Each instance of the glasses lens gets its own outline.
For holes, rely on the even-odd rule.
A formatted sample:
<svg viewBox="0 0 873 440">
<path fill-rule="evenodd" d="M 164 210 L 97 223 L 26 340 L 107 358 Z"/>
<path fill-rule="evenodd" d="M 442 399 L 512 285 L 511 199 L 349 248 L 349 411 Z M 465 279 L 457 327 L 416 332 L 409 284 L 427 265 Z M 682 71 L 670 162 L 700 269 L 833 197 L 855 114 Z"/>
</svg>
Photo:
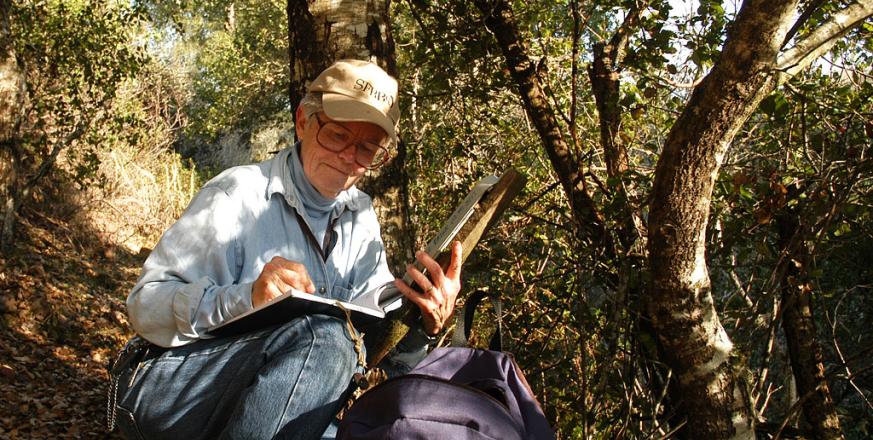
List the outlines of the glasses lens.
<svg viewBox="0 0 873 440">
<path fill-rule="evenodd" d="M 323 122 L 318 118 L 320 125 L 317 135 L 317 141 L 326 149 L 336 153 L 340 153 L 350 147 L 354 141 L 355 136 L 350 130 L 336 123 L 330 122 Z M 374 169 L 384 164 L 388 158 L 388 147 L 370 142 L 357 142 L 355 151 L 355 160 L 358 165 L 370 169 Z"/>
<path fill-rule="evenodd" d="M 334 152 L 341 152 L 349 145 L 353 138 L 351 131 L 338 124 L 327 122 L 320 127 L 317 137 L 317 139 L 325 148 Z"/>
<path fill-rule="evenodd" d="M 377 168 L 383 164 L 388 159 L 388 152 L 385 147 L 377 144 L 366 142 L 357 144 L 356 153 L 356 162 L 360 165 L 372 169 Z"/>
</svg>

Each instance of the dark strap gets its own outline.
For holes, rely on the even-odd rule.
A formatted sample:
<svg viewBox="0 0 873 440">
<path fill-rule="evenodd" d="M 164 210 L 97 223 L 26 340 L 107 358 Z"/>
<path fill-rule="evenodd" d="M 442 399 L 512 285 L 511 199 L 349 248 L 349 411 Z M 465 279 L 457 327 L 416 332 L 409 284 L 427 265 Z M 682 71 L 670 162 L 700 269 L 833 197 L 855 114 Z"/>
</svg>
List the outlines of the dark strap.
<svg viewBox="0 0 873 440">
<path fill-rule="evenodd" d="M 326 230 L 323 243 L 319 244 L 317 239 L 309 227 L 308 224 L 303 217 L 297 210 L 298 209 L 292 207 L 292 211 L 295 213 L 301 228 L 316 250 L 323 261 L 326 261 L 336 243 L 338 234 L 333 230 L 339 218 L 339 216 L 332 219 L 329 223 Z"/>
<path fill-rule="evenodd" d="M 485 296 L 489 297 L 496 316 L 497 324 L 497 328 L 491 338 L 489 345 L 489 349 L 496 351 L 502 351 L 503 346 L 502 333 L 502 302 L 498 294 L 486 291 L 481 289 L 474 292 L 468 297 L 462 310 L 457 316 L 456 323 L 451 345 L 455 347 L 469 347 L 469 338 L 474 316 L 478 305 Z"/>
</svg>

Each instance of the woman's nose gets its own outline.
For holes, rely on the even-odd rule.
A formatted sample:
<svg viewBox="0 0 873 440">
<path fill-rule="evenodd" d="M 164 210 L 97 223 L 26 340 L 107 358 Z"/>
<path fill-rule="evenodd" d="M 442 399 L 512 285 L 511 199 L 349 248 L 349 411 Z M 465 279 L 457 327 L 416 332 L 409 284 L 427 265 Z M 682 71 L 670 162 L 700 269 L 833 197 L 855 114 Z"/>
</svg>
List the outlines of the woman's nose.
<svg viewBox="0 0 873 440">
<path fill-rule="evenodd" d="M 339 157 L 345 161 L 350 163 L 354 163 L 356 159 L 357 147 L 355 143 L 351 143 L 349 146 L 338 153 Z"/>
</svg>

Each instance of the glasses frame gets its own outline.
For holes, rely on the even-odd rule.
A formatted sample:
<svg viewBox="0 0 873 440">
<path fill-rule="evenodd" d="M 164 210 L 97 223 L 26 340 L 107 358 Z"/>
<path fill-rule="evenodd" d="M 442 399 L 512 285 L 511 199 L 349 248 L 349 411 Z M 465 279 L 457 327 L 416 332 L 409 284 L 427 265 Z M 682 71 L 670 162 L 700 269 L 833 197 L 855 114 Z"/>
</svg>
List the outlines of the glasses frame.
<svg viewBox="0 0 873 440">
<path fill-rule="evenodd" d="M 380 151 L 383 153 L 381 158 L 377 161 L 372 161 L 368 164 L 361 163 L 358 153 L 361 142 L 353 140 L 348 142 L 346 145 L 338 150 L 327 146 L 321 139 L 322 130 L 327 124 L 332 124 L 342 128 L 343 130 L 350 131 L 349 129 L 334 121 L 323 121 L 317 111 L 314 115 L 315 119 L 319 125 L 316 135 L 316 140 L 321 147 L 327 150 L 337 154 L 346 150 L 353 145 L 355 146 L 355 157 L 354 159 L 356 164 L 369 170 L 377 169 L 384 165 L 390 158 L 390 148 L 385 146 L 371 142 L 365 143 L 378 147 L 377 151 L 373 156 L 374 159 L 379 156 Z"/>
</svg>

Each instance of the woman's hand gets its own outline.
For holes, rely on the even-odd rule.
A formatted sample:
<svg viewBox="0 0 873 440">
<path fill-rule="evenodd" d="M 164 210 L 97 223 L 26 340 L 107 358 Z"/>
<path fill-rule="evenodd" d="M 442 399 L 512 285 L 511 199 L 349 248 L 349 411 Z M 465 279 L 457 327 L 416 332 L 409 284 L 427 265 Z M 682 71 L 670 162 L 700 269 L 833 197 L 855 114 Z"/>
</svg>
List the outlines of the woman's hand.
<svg viewBox="0 0 873 440">
<path fill-rule="evenodd" d="M 405 297 L 420 308 L 424 330 L 429 335 L 433 336 L 439 333 L 444 327 L 447 321 L 451 319 L 456 299 L 461 287 L 460 279 L 461 273 L 462 245 L 457 241 L 452 244 L 451 260 L 445 273 L 436 261 L 422 250 L 416 253 L 416 260 L 422 264 L 429 274 L 429 279 L 420 271 L 412 265 L 408 266 L 406 272 L 417 285 L 422 288 L 422 292 L 416 291 L 401 279 L 395 280 L 395 285 Z"/>
<path fill-rule="evenodd" d="M 252 287 L 251 298 L 254 308 L 282 295 L 292 288 L 309 293 L 315 293 L 315 287 L 304 265 L 275 255 L 264 267 Z"/>
</svg>

